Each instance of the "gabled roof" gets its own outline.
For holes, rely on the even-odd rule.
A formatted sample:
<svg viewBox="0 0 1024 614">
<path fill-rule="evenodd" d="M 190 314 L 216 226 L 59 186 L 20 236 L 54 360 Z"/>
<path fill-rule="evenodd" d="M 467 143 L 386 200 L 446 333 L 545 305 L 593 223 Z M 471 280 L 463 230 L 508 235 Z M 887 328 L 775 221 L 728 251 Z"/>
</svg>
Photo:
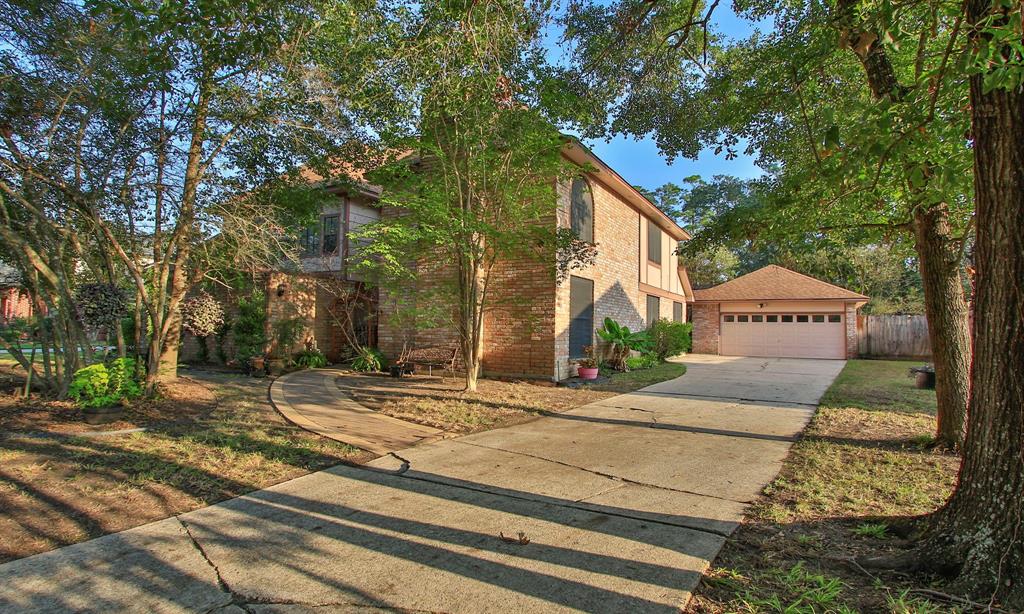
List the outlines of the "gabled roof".
<svg viewBox="0 0 1024 614">
<path fill-rule="evenodd" d="M 828 300 L 867 301 L 869 297 L 776 265 L 769 265 L 760 269 L 713 287 L 694 291 L 695 302 L 716 302 L 770 300 Z"/>
</svg>

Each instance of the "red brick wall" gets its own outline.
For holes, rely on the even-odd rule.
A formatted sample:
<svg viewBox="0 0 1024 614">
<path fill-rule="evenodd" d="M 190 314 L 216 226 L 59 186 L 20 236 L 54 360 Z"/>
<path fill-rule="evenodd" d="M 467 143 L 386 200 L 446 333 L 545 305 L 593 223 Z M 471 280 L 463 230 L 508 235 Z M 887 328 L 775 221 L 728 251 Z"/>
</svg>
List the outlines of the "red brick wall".
<svg viewBox="0 0 1024 614">
<path fill-rule="evenodd" d="M 32 314 L 32 306 L 28 294 L 15 287 L 8 287 L 4 288 L 0 288 L 0 322 L 5 322 L 15 318 L 29 318 Z"/>
<path fill-rule="evenodd" d="M 719 348 L 720 312 L 718 303 L 703 304 L 695 303 L 691 306 L 692 312 L 693 332 L 692 330 L 693 341 L 692 352 L 700 354 L 719 354 Z"/>
</svg>

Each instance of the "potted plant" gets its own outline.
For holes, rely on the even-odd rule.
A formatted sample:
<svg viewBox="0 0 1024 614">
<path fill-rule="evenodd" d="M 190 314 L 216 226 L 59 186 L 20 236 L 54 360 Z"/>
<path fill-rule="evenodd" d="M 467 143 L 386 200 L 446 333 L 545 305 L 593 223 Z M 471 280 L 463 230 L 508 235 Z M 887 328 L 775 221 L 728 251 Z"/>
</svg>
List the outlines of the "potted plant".
<svg viewBox="0 0 1024 614">
<path fill-rule="evenodd" d="M 599 372 L 598 362 L 594 356 L 594 348 L 591 344 L 583 348 L 587 357 L 577 360 L 578 374 L 578 378 L 585 380 L 593 380 L 597 379 Z"/>
<path fill-rule="evenodd" d="M 141 395 L 142 390 L 135 378 L 135 360 L 128 358 L 119 358 L 109 364 L 99 363 L 75 371 L 68 395 L 82 408 L 84 422 L 92 425 L 109 423 L 120 419 L 124 411 L 124 404 L 127 400 Z"/>
</svg>

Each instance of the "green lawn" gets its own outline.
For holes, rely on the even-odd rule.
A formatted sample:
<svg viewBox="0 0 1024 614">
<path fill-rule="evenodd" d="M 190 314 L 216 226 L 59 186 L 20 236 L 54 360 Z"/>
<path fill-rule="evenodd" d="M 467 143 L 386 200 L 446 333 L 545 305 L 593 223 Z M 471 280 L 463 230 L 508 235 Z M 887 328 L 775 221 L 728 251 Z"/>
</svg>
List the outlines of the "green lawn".
<svg viewBox="0 0 1024 614">
<path fill-rule="evenodd" d="M 697 592 L 689 612 L 949 612 L 945 605 L 928 602 L 912 591 L 927 586 L 931 579 L 882 574 L 871 577 L 845 560 L 864 554 L 890 552 L 900 546 L 890 527 L 915 515 L 927 514 L 941 505 L 952 489 L 959 461 L 955 456 L 931 450 L 929 446 L 934 429 L 935 391 L 916 389 L 907 369 L 919 363 L 900 361 L 851 360 L 824 396 L 819 410 L 802 439 L 793 446 L 778 477 L 765 490 L 763 495 L 750 509 L 745 523 L 729 540 Z"/>
</svg>

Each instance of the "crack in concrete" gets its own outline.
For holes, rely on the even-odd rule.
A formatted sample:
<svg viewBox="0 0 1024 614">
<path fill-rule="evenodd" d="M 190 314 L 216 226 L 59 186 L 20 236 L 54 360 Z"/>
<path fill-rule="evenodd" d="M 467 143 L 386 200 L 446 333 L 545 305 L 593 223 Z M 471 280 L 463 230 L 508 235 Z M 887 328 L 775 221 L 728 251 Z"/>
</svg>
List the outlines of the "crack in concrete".
<svg viewBox="0 0 1024 614">
<path fill-rule="evenodd" d="M 699 400 L 716 400 L 726 402 L 735 402 L 738 404 L 755 404 L 764 407 L 767 403 L 769 408 L 794 409 L 801 409 L 806 407 L 815 408 L 819 407 L 817 403 L 808 403 L 793 401 L 786 401 L 767 399 L 762 399 L 735 397 L 726 397 L 710 395 L 703 395 L 691 393 L 674 393 L 654 391 L 643 391 L 642 394 L 678 398 L 691 398 Z M 598 406 L 607 406 L 599 404 Z"/>
<path fill-rule="evenodd" d="M 737 503 L 750 504 L 753 500 L 737 500 L 719 496 L 649 483 L 635 480 L 583 467 L 537 455 L 497 447 L 471 443 L 464 441 L 458 441 L 457 443 L 514 454 L 520 455 L 544 461 L 579 470 L 609 479 L 623 482 L 623 483 L 692 495 L 705 497 Z"/>
<path fill-rule="evenodd" d="M 229 595 L 234 596 L 234 593 L 223 578 L 217 565 L 212 560 L 192 532 L 190 527 L 179 515 L 174 518 L 176 518 L 190 540 L 193 546 L 199 553 L 214 572 L 218 586 L 221 590 Z"/>
<path fill-rule="evenodd" d="M 397 459 L 401 462 L 401 466 L 396 470 L 392 472 L 396 475 L 401 475 L 405 473 L 410 469 L 411 465 L 410 461 L 400 456 L 394 452 L 389 452 L 389 455 Z"/>
<path fill-rule="evenodd" d="M 596 508 L 599 504 L 577 505 L 573 503 L 583 503 L 587 499 L 604 493 L 591 494 L 577 502 L 563 503 L 546 500 L 545 495 L 527 496 L 517 495 L 504 492 L 498 492 L 484 488 L 465 485 L 415 474 L 407 474 L 400 477 L 462 490 L 534 503 L 539 503 L 620 518 L 645 522 L 711 534 L 721 537 L 729 537 L 733 531 L 718 531 L 713 529 L 697 527 L 692 525 L 666 521 L 647 516 L 638 516 Z M 738 503 L 747 503 L 714 496 L 655 486 L 605 475 L 610 479 L 623 482 L 618 488 L 629 484 L 645 486 Z M 549 461 L 558 464 L 565 464 L 557 461 Z M 602 475 L 601 473 L 589 471 L 598 475 Z M 373 469 L 367 468 L 367 470 L 376 471 Z M 584 471 L 590 470 L 580 469 Z"/>
</svg>

